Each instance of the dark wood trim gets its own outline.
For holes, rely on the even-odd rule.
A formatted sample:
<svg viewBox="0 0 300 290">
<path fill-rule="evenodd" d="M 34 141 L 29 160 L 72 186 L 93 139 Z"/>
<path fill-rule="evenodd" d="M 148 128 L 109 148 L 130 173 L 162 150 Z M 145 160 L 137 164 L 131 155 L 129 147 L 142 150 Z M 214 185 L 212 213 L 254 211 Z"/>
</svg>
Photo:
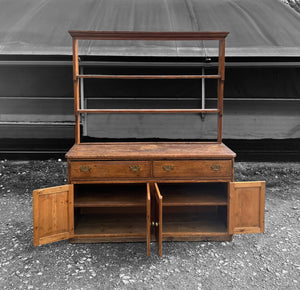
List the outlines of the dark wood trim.
<svg viewBox="0 0 300 290">
<path fill-rule="evenodd" d="M 218 40 L 226 38 L 229 32 L 160 32 L 162 31 L 157 32 L 139 31 L 141 32 L 133 31 L 69 31 L 70 35 L 74 38 L 84 40 L 137 40 L 198 40 Z"/>
</svg>

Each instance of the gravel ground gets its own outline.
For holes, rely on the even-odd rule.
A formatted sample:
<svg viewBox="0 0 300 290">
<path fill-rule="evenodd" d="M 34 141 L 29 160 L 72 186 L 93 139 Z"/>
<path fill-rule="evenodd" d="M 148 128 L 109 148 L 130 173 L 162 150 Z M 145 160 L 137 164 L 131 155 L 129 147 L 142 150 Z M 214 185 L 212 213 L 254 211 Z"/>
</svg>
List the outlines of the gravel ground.
<svg viewBox="0 0 300 290">
<path fill-rule="evenodd" d="M 163 247 L 163 258 L 158 257 L 156 243 L 151 243 L 151 257 L 147 259 L 145 243 L 70 244 L 64 241 L 38 247 L 33 247 L 32 216 L 32 190 L 38 188 L 66 184 L 67 171 L 65 162 L 59 160 L 39 161 L 10 161 L 2 160 L 0 166 L 0 289 L 300 289 L 300 163 L 236 163 L 235 174 L 236 181 L 249 180 L 266 180 L 265 234 L 236 235 L 232 242 L 164 242 Z"/>
</svg>

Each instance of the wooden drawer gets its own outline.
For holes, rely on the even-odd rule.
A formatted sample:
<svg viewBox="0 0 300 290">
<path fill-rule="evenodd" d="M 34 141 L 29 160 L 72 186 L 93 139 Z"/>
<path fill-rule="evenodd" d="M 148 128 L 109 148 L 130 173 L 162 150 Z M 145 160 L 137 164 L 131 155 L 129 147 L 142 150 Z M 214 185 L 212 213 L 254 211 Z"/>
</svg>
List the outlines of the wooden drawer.
<svg viewBox="0 0 300 290">
<path fill-rule="evenodd" d="M 202 178 L 209 177 L 207 178 L 218 177 L 230 177 L 232 174 L 232 160 L 195 160 L 173 161 L 153 161 L 153 176 L 159 178 L 168 178 L 172 177 L 183 178 Z"/>
<path fill-rule="evenodd" d="M 150 177 L 151 169 L 150 162 L 144 161 L 75 161 L 70 163 L 70 176 L 71 180 L 76 180 L 107 179 L 130 178 L 136 178 L 134 177 L 143 178 Z"/>
</svg>

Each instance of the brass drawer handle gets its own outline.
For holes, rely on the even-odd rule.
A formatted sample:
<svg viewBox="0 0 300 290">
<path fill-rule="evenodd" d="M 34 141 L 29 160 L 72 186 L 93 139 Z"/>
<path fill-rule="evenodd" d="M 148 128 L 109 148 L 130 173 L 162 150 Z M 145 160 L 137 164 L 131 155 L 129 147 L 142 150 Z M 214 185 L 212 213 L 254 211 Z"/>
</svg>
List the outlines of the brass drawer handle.
<svg viewBox="0 0 300 290">
<path fill-rule="evenodd" d="M 212 164 L 211 169 L 215 171 L 219 171 L 220 170 L 222 166 L 220 165 L 213 165 Z"/>
<path fill-rule="evenodd" d="M 138 165 L 131 165 L 133 166 L 129 166 L 130 170 L 134 172 L 135 172 L 139 171 L 141 167 Z"/>
<path fill-rule="evenodd" d="M 174 168 L 172 165 L 163 165 L 163 169 L 168 172 L 172 171 Z"/>
<path fill-rule="evenodd" d="M 80 171 L 86 173 L 90 171 L 91 169 L 91 167 L 87 166 L 80 166 Z"/>
</svg>

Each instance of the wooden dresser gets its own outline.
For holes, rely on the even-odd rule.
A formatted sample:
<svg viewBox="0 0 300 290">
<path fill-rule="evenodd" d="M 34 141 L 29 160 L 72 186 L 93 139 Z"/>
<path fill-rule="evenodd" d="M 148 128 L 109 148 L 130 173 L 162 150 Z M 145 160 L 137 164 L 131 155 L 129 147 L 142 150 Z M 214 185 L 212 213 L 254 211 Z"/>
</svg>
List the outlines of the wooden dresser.
<svg viewBox="0 0 300 290">
<path fill-rule="evenodd" d="M 73 39 L 75 114 L 76 123 L 75 134 L 75 144 L 66 155 L 68 163 L 68 185 L 35 190 L 33 194 L 34 230 L 34 246 L 67 239 L 74 243 L 97 242 L 121 242 L 146 241 L 147 255 L 150 256 L 150 241 L 157 241 L 160 257 L 162 254 L 162 241 L 231 241 L 233 234 L 250 233 L 260 233 L 264 231 L 264 206 L 265 182 L 234 182 L 234 159 L 236 154 L 222 143 L 223 88 L 224 82 L 225 38 L 228 33 L 209 33 L 203 32 L 193 33 L 171 32 L 167 33 L 99 32 L 71 32 Z M 78 74 L 78 39 L 182 40 L 219 40 L 219 74 L 212 76 L 218 80 L 218 108 L 214 109 L 101 109 L 87 109 L 79 107 L 79 79 L 85 77 Z M 217 142 L 166 142 L 80 143 L 80 113 L 111 113 L 128 113 L 132 112 L 145 113 L 174 113 L 179 112 L 214 113 L 218 115 Z M 196 76 L 166 76 L 174 78 L 185 78 L 190 77 L 211 78 L 210 74 Z M 114 78 L 149 78 L 154 76 L 121 76 Z M 112 76 L 95 75 L 87 77 L 103 78 Z"/>
</svg>

